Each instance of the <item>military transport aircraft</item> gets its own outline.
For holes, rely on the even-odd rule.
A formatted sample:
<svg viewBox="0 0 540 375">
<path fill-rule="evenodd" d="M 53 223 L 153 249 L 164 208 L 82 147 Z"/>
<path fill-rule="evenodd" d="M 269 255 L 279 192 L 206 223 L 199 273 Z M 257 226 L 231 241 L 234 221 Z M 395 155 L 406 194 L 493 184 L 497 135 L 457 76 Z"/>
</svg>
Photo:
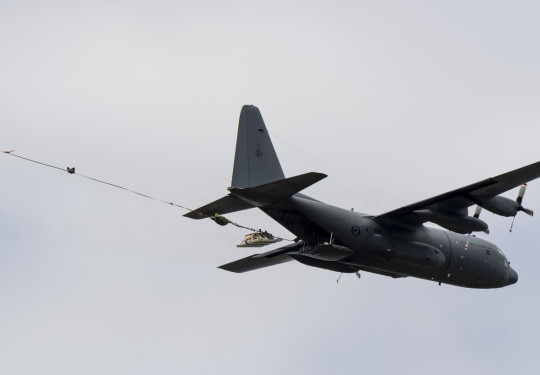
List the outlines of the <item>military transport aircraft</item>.
<svg viewBox="0 0 540 375">
<path fill-rule="evenodd" d="M 510 217 L 522 211 L 532 216 L 533 212 L 521 206 L 526 185 L 521 188 L 516 201 L 498 195 L 540 177 L 540 161 L 536 163 L 376 216 L 334 207 L 300 193 L 305 188 L 328 176 L 313 172 L 289 178 L 285 177 L 259 110 L 256 106 L 246 105 L 241 109 L 231 187 L 228 195 L 184 215 L 193 219 L 214 218 L 218 215 L 257 207 L 297 236 L 296 242 L 261 254 L 257 254 L 220 266 L 224 270 L 240 273 L 295 260 L 309 266 L 345 273 L 365 271 L 397 278 L 410 276 L 470 288 L 498 288 L 517 283 L 518 277 L 501 250 L 494 244 L 470 235 L 476 231 L 488 231 L 488 225 L 478 217 L 481 207 L 495 214 Z M 449 231 L 424 226 L 425 222 L 433 222 Z M 468 207 L 477 204 L 477 210 L 473 216 L 469 216 Z"/>
</svg>

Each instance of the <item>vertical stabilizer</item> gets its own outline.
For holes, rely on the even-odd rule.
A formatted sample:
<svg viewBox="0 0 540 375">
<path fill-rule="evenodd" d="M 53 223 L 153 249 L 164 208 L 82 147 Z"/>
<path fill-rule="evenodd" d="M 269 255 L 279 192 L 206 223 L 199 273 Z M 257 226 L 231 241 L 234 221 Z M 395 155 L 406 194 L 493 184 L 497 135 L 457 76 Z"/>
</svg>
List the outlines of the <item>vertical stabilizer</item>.
<svg viewBox="0 0 540 375">
<path fill-rule="evenodd" d="M 244 105 L 240 115 L 232 180 L 231 187 L 236 188 L 245 188 L 252 187 L 284 179 L 285 177 L 276 154 L 259 109 L 251 105 Z"/>
</svg>

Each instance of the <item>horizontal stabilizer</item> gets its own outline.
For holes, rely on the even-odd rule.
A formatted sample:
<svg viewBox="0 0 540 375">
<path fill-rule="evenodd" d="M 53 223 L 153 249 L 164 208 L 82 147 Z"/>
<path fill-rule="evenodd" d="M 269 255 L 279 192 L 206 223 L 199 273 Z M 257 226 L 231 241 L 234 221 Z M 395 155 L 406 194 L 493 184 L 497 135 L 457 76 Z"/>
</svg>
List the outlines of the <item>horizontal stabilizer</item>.
<svg viewBox="0 0 540 375">
<path fill-rule="evenodd" d="M 303 242 L 299 242 L 287 246 L 272 250 L 262 254 L 255 254 L 218 267 L 219 268 L 232 272 L 241 273 L 267 267 L 287 262 L 293 260 L 287 253 L 295 252 L 303 246 Z"/>
<path fill-rule="evenodd" d="M 253 206 L 239 199 L 229 195 L 219 199 L 215 201 L 188 213 L 182 216 L 194 219 L 201 219 L 205 218 L 212 217 L 216 214 L 224 214 L 237 211 L 253 208 Z"/>
<path fill-rule="evenodd" d="M 312 172 L 304 174 L 280 180 L 265 184 L 250 188 L 229 188 L 231 195 L 238 198 L 252 206 L 261 207 L 277 203 L 283 199 L 288 198 L 302 190 L 327 177 L 327 175 L 321 173 Z"/>
<path fill-rule="evenodd" d="M 249 209 L 255 207 L 267 206 L 289 197 L 323 179 L 328 176 L 324 174 L 313 172 L 304 174 L 284 179 L 265 184 L 250 188 L 229 188 L 230 194 L 213 202 L 192 211 L 182 216 L 194 219 L 200 219 L 212 217 L 216 214 L 224 214 Z"/>
</svg>

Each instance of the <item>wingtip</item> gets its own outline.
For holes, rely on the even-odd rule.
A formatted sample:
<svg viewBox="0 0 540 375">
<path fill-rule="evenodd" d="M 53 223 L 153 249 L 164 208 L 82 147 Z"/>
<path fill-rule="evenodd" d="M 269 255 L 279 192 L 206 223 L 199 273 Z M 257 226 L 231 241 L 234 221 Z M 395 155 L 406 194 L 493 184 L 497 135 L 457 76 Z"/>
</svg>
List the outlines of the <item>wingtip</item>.
<svg viewBox="0 0 540 375">
<path fill-rule="evenodd" d="M 203 213 L 194 211 L 191 211 L 181 216 L 193 219 L 203 219 L 207 217 Z"/>
</svg>

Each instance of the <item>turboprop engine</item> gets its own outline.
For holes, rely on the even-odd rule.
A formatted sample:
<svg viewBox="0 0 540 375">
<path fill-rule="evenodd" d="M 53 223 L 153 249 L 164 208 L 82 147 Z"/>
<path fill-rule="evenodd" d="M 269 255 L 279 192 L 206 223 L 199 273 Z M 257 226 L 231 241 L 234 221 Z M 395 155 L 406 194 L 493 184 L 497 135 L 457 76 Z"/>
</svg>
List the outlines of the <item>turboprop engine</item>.
<svg viewBox="0 0 540 375">
<path fill-rule="evenodd" d="M 519 211 L 522 211 L 531 216 L 533 215 L 533 211 L 522 206 L 523 197 L 526 190 L 526 184 L 521 186 L 517 199 L 515 201 L 505 197 L 497 196 L 485 199 L 481 199 L 478 201 L 478 205 L 483 208 L 493 213 L 498 215 L 507 217 L 516 216 Z"/>
<path fill-rule="evenodd" d="M 477 199 L 477 208 L 473 218 L 478 219 L 482 208 L 483 208 L 497 215 L 508 217 L 513 216 L 512 223 L 510 227 L 510 232 L 512 232 L 515 218 L 518 212 L 521 211 L 525 212 L 528 216 L 533 216 L 533 211 L 522 206 L 523 198 L 528 184 L 523 184 L 520 188 L 517 199 L 514 201 L 504 197 L 497 196 L 484 199 Z"/>
<path fill-rule="evenodd" d="M 496 196 L 491 198 L 486 199 L 479 202 L 479 206 L 493 213 L 501 216 L 508 217 L 515 216 L 523 207 L 515 201 L 505 197 Z"/>
</svg>

